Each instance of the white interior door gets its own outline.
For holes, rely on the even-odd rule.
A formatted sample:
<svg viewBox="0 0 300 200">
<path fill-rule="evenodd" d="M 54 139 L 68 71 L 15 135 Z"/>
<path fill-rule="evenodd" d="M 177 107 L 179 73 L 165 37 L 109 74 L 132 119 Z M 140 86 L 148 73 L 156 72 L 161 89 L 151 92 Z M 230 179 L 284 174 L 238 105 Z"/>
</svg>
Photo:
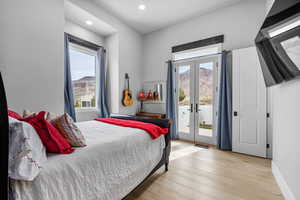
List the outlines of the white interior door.
<svg viewBox="0 0 300 200">
<path fill-rule="evenodd" d="M 257 52 L 255 47 L 248 48 L 233 51 L 233 124 L 233 133 L 232 137 L 233 151 L 262 157 L 266 157 L 266 145 L 267 129 L 266 124 L 267 120 L 266 116 L 267 112 L 266 107 L 267 98 L 266 97 L 267 93 L 263 77 Z"/>
</svg>

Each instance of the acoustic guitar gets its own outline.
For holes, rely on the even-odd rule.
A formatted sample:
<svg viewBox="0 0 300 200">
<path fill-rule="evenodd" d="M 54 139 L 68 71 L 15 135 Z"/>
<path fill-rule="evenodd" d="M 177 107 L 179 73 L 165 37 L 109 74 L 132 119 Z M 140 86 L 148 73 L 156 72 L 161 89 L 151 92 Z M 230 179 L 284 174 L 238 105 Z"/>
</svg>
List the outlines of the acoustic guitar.
<svg viewBox="0 0 300 200">
<path fill-rule="evenodd" d="M 129 76 L 126 72 L 125 76 L 125 80 L 127 83 L 127 87 L 123 92 L 123 97 L 122 102 L 124 106 L 132 106 L 134 102 L 133 101 L 132 96 L 132 92 L 130 91 L 129 82 Z"/>
</svg>

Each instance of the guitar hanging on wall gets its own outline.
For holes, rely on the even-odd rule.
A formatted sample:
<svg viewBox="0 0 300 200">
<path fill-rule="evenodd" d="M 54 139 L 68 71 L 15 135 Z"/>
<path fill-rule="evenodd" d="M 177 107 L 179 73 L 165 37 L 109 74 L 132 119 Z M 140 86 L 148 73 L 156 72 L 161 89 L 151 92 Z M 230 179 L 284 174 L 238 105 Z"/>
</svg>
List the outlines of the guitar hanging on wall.
<svg viewBox="0 0 300 200">
<path fill-rule="evenodd" d="M 127 88 L 125 87 L 126 88 L 123 92 L 123 97 L 122 101 L 123 105 L 127 107 L 128 106 L 132 106 L 134 102 L 133 101 L 132 96 L 132 92 L 130 91 L 129 82 L 129 76 L 126 72 L 125 77 L 125 85 L 127 82 Z"/>
</svg>

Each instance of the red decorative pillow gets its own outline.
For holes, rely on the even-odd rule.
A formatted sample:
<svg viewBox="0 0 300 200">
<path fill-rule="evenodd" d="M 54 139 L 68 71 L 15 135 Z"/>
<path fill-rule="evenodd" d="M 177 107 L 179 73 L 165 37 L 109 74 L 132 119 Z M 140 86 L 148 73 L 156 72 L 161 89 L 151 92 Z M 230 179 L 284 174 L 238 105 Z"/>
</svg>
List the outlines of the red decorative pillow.
<svg viewBox="0 0 300 200">
<path fill-rule="evenodd" d="M 46 112 L 43 111 L 41 112 L 35 116 L 31 116 L 27 118 L 22 119 L 21 121 L 23 121 L 27 122 L 33 126 L 40 137 L 42 141 L 48 152 L 54 153 L 67 154 L 72 153 L 74 150 L 68 142 L 59 132 L 51 123 L 46 120 L 45 121 L 45 116 Z"/>
<path fill-rule="evenodd" d="M 21 116 L 17 113 L 11 110 L 8 110 L 8 116 L 9 116 L 18 120 L 21 120 L 22 118 L 22 116 Z"/>
</svg>

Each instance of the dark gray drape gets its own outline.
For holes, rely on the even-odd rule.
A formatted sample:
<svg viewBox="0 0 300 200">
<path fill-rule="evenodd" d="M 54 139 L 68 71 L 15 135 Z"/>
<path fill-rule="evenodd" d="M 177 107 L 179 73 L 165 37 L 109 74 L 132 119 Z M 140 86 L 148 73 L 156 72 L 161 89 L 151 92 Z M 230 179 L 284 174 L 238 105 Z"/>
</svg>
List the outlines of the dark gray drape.
<svg viewBox="0 0 300 200">
<path fill-rule="evenodd" d="M 231 74 L 232 68 L 232 53 L 225 50 L 222 54 L 221 78 L 220 80 L 219 91 L 218 113 L 217 134 L 217 145 L 219 149 L 226 150 L 231 150 L 232 148 L 232 72 Z"/>
<path fill-rule="evenodd" d="M 70 65 L 69 46 L 69 38 L 68 34 L 65 33 L 65 40 L 64 49 L 65 53 L 64 64 L 64 104 L 65 102 L 64 108 L 65 112 L 69 114 L 73 119 L 75 122 L 76 120 L 76 116 L 74 104 L 74 97 L 73 92 L 72 81 Z"/>
<path fill-rule="evenodd" d="M 106 67 L 106 52 L 104 48 L 102 47 L 100 47 L 97 52 L 97 59 L 96 66 L 99 71 L 98 76 L 98 80 L 99 85 L 98 89 L 97 108 L 98 106 L 99 117 L 104 118 L 109 117 L 109 112 L 107 104 L 107 90 Z"/>
<path fill-rule="evenodd" d="M 176 97 L 177 97 L 175 92 L 176 86 L 175 68 L 174 67 L 172 61 L 168 61 L 168 65 L 167 82 L 167 89 L 166 108 L 166 117 L 171 120 L 172 120 L 171 131 L 170 129 L 172 139 L 177 139 L 179 138 L 177 130 L 177 121 L 176 102 Z"/>
</svg>

